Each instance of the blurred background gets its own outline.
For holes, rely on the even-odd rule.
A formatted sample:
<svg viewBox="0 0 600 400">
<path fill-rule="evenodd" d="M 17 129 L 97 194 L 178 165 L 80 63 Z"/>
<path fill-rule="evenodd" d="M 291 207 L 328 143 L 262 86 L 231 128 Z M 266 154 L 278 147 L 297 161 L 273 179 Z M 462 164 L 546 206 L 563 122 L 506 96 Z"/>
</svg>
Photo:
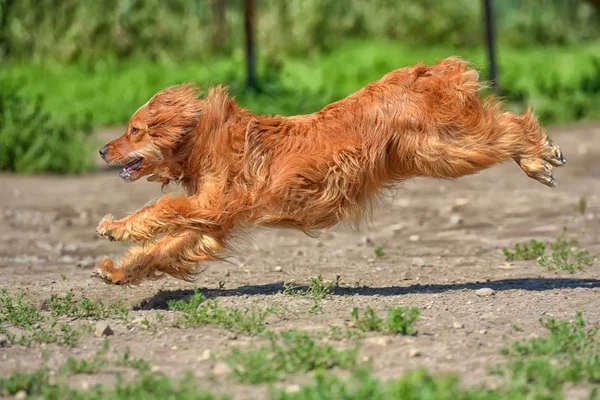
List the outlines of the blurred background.
<svg viewBox="0 0 600 400">
<path fill-rule="evenodd" d="M 100 128 L 125 125 L 132 113 L 154 93 L 167 86 L 192 80 L 204 85 L 227 83 L 240 103 L 257 113 L 306 114 L 341 98 L 390 71 L 421 61 L 428 63 L 455 54 L 474 62 L 489 79 L 489 32 L 495 33 L 498 91 L 514 109 L 532 106 L 545 124 L 562 124 L 574 121 L 600 119 L 600 0 L 490 0 L 492 29 L 487 31 L 485 1 L 471 0 L 436 1 L 430 0 L 211 0 L 0 0 L 0 171 L 78 173 L 92 169 L 95 151 L 88 151 L 90 133 Z"/>
</svg>

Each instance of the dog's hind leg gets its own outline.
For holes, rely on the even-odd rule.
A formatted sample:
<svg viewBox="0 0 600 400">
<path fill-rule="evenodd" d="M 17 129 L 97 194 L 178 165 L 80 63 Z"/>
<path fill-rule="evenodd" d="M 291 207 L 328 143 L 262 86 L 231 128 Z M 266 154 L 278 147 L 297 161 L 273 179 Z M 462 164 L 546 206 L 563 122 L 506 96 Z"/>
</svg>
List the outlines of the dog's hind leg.
<svg viewBox="0 0 600 400">
<path fill-rule="evenodd" d="M 225 243 L 221 236 L 201 235 L 193 231 L 186 231 L 176 236 L 168 235 L 148 245 L 131 248 L 123 259 L 119 261 L 117 266 L 110 258 L 103 258 L 93 273 L 109 283 L 135 285 L 140 283 L 144 280 L 154 280 L 168 275 L 191 282 L 200 271 L 198 263 L 202 261 L 220 259 L 218 254 L 224 251 Z"/>
<path fill-rule="evenodd" d="M 388 158 L 386 170 L 391 172 L 392 179 L 414 176 L 423 176 L 443 178 L 456 178 L 478 172 L 495 164 L 514 159 L 528 176 L 548 186 L 553 187 L 556 183 L 552 174 L 552 167 L 565 165 L 565 160 L 559 147 L 551 142 L 539 124 L 532 112 L 528 111 L 521 116 L 509 112 L 497 113 L 497 106 L 490 103 L 481 105 L 478 100 L 470 99 L 472 104 L 465 103 L 465 109 L 444 121 L 439 120 L 426 123 L 419 129 L 408 129 L 402 134 L 398 134 L 392 142 L 397 149 Z"/>
</svg>

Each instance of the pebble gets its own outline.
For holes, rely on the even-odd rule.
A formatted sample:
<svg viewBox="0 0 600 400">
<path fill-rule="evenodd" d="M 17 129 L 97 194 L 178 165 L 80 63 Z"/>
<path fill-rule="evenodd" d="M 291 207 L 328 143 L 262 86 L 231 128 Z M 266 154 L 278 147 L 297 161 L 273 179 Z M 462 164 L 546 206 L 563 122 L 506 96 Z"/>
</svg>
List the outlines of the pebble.
<svg viewBox="0 0 600 400">
<path fill-rule="evenodd" d="M 26 399 L 28 395 L 26 391 L 22 390 L 19 390 L 15 395 L 15 399 L 17 400 L 21 400 Z"/>
<path fill-rule="evenodd" d="M 300 250 L 297 250 L 294 252 L 295 256 L 303 256 L 305 255 L 304 251 L 299 249 Z"/>
<path fill-rule="evenodd" d="M 400 279 L 405 280 L 413 280 L 414 278 L 413 274 L 409 271 L 405 271 L 400 274 Z"/>
<path fill-rule="evenodd" d="M 412 348 L 414 349 L 410 349 L 408 352 L 409 357 L 417 357 L 421 355 L 421 352 L 419 350 Z"/>
<path fill-rule="evenodd" d="M 365 341 L 368 343 L 375 345 L 381 346 L 385 346 L 391 343 L 392 341 L 390 337 L 386 336 L 382 336 L 378 337 L 374 337 L 368 338 Z"/>
<path fill-rule="evenodd" d="M 463 218 L 458 214 L 452 214 L 450 217 L 449 221 L 451 225 L 459 225 L 463 223 Z"/>
<path fill-rule="evenodd" d="M 482 297 L 486 297 L 494 295 L 496 293 L 495 290 L 494 290 L 490 288 L 482 288 L 477 290 L 476 289 L 475 294 L 478 296 Z"/>
<path fill-rule="evenodd" d="M 213 373 L 216 375 L 225 375 L 231 373 L 231 368 L 229 365 L 222 361 L 218 361 L 213 368 Z"/>
<path fill-rule="evenodd" d="M 288 385 L 286 388 L 286 392 L 289 394 L 293 394 L 298 393 L 301 389 L 300 385 L 296 384 L 291 384 L 293 385 Z"/>
<path fill-rule="evenodd" d="M 402 223 L 398 223 L 400 224 L 395 224 L 390 227 L 393 233 L 396 234 L 400 233 L 401 232 L 405 229 L 406 225 Z"/>
<path fill-rule="evenodd" d="M 70 264 L 75 262 L 75 258 L 73 256 L 67 255 L 63 255 L 65 256 L 61 256 L 58 261 L 61 262 L 65 263 L 69 263 Z"/>
<path fill-rule="evenodd" d="M 423 258 L 419 257 L 414 257 L 411 262 L 412 265 L 415 266 L 422 267 L 426 265 L 425 261 Z"/>
<path fill-rule="evenodd" d="M 282 272 L 283 268 L 283 267 L 278 265 L 274 267 L 274 271 L 277 272 Z"/>
<path fill-rule="evenodd" d="M 95 332 L 95 336 L 100 337 L 104 337 L 114 335 L 114 331 L 112 329 L 106 321 L 99 321 L 96 325 Z"/>
<path fill-rule="evenodd" d="M 154 373 L 159 373 L 160 371 L 160 367 L 158 366 L 152 366 L 151 368 L 151 372 Z"/>
<path fill-rule="evenodd" d="M 362 238 L 361 236 L 360 244 L 365 246 L 372 247 L 373 247 L 375 243 L 374 242 L 369 236 L 363 236 Z"/>
<path fill-rule="evenodd" d="M 178 346 L 174 345 L 172 347 L 171 345 L 171 350 L 177 350 L 178 348 Z"/>
<path fill-rule="evenodd" d="M 460 322 L 455 322 L 454 321 L 453 326 L 456 329 L 460 329 L 464 328 L 464 324 Z"/>
<path fill-rule="evenodd" d="M 410 235 L 409 237 L 409 241 L 414 242 L 418 241 L 420 240 L 420 236 L 415 234 L 414 235 Z"/>
<path fill-rule="evenodd" d="M 487 332 L 487 330 L 485 329 L 483 329 L 478 332 L 481 334 L 486 334 Z"/>
<path fill-rule="evenodd" d="M 212 353 L 209 349 L 205 349 L 201 355 L 202 356 L 198 357 L 198 361 L 206 361 L 210 359 L 212 355 Z"/>
<path fill-rule="evenodd" d="M 78 261 L 76 265 L 80 268 L 93 268 L 95 265 L 95 261 L 93 257 L 89 256 Z"/>
</svg>

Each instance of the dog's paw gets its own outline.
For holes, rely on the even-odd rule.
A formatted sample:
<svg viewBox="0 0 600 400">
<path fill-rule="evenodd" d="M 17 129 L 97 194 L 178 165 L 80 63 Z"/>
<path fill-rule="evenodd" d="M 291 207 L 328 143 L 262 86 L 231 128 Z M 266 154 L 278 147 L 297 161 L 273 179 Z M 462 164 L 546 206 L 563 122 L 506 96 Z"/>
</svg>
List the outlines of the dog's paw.
<svg viewBox="0 0 600 400">
<path fill-rule="evenodd" d="M 557 185 L 552 173 L 553 166 L 558 167 L 565 165 L 566 161 L 559 146 L 554 144 L 552 141 L 547 141 L 544 147 L 544 155 L 540 158 L 521 158 L 517 161 L 519 165 L 528 176 L 551 188 Z"/>
<path fill-rule="evenodd" d="M 95 231 L 99 236 L 107 238 L 111 241 L 115 240 L 114 234 L 115 226 L 113 216 L 109 214 L 103 217 L 99 223 Z"/>
<path fill-rule="evenodd" d="M 106 283 L 119 285 L 125 283 L 124 280 L 125 276 L 123 270 L 115 268 L 114 262 L 110 258 L 104 257 L 97 266 L 92 272 L 92 276 L 102 279 Z"/>
</svg>

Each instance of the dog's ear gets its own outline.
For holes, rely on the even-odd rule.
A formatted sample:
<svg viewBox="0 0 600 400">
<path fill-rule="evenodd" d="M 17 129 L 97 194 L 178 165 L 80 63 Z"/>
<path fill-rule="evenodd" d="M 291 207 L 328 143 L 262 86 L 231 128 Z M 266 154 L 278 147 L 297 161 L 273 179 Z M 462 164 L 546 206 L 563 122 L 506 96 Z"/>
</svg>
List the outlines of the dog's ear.
<svg viewBox="0 0 600 400">
<path fill-rule="evenodd" d="M 199 99 L 199 88 L 191 84 L 184 84 L 159 91 L 149 102 L 148 133 L 155 141 L 158 146 L 165 148 L 173 148 L 185 138 L 185 136 L 197 126 L 200 120 L 202 103 Z"/>
</svg>

